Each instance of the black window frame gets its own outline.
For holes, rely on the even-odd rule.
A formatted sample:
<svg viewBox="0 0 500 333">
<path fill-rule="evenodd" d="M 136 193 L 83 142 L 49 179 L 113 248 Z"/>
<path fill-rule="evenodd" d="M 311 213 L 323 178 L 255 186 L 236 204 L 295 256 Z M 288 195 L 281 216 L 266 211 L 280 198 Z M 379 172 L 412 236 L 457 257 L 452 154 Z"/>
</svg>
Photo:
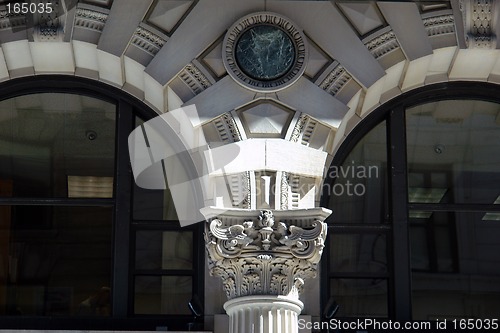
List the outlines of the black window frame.
<svg viewBox="0 0 500 333">
<path fill-rule="evenodd" d="M 74 76 L 48 75 L 19 78 L 0 83 L 0 100 L 38 93 L 63 93 L 87 96 L 112 103 L 116 105 L 115 150 L 114 197 L 110 199 L 106 198 L 0 198 L 0 205 L 82 206 L 113 207 L 113 221 L 111 246 L 112 268 L 111 276 L 112 302 L 111 316 L 107 317 L 68 317 L 0 316 L 0 327 L 6 329 L 115 330 L 153 330 L 166 327 L 170 330 L 186 330 L 189 323 L 193 321 L 193 316 L 185 315 L 134 315 L 133 310 L 132 267 L 132 263 L 135 243 L 132 239 L 135 235 L 134 230 L 132 192 L 133 178 L 128 149 L 128 136 L 135 127 L 135 117 L 137 116 L 147 121 L 159 115 L 142 101 L 118 88 L 92 79 Z M 204 259 L 203 234 L 203 224 L 199 223 L 186 228 L 193 231 L 193 295 L 197 295 L 203 304 L 204 298 Z M 185 230 L 179 226 L 178 221 L 151 221 L 146 228 Z M 183 144 L 179 141 L 176 145 Z"/>
<path fill-rule="evenodd" d="M 361 233 L 386 232 L 388 236 L 387 242 L 388 268 L 388 319 L 395 320 L 402 322 L 412 320 L 412 303 L 410 242 L 409 237 L 410 222 L 409 211 L 456 212 L 500 212 L 500 205 L 488 204 L 460 203 L 410 203 L 408 199 L 408 191 L 406 123 L 406 110 L 415 106 L 439 101 L 456 99 L 485 101 L 500 104 L 500 88 L 495 84 L 484 82 L 455 81 L 438 83 L 422 87 L 406 92 L 383 104 L 368 115 L 348 135 L 346 139 L 340 146 L 331 163 L 330 168 L 340 167 L 350 153 L 361 139 L 380 123 L 385 120 L 387 124 L 386 128 L 389 198 L 389 218 L 390 224 L 369 225 L 335 224 L 335 211 L 327 220 L 329 234 L 341 233 Z M 320 303 L 323 310 L 330 298 L 330 279 L 343 277 L 362 278 L 367 278 L 367 274 L 340 274 L 330 271 L 330 250 L 327 242 L 321 268 L 321 289 L 325 291 L 321 296 Z M 330 197 L 328 193 L 321 196 L 320 206 L 329 207 Z M 336 178 L 330 177 L 336 173 L 327 172 L 327 178 L 323 181 L 332 188 Z"/>
</svg>

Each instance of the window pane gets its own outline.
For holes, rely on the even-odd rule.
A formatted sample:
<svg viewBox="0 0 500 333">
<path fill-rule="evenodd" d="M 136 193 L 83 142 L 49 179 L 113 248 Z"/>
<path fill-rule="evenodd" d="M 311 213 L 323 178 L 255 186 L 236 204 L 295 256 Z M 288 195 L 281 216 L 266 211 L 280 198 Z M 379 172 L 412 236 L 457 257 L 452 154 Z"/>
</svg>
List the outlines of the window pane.
<svg viewBox="0 0 500 333">
<path fill-rule="evenodd" d="M 94 98 L 77 95 L 53 93 L 25 95 L 0 102 L 0 179 L 12 182 L 12 192 L 2 196 L 25 197 L 68 197 L 68 187 L 77 186 L 68 184 L 68 176 L 105 177 L 106 184 L 112 184 L 109 178 L 114 176 L 115 120 L 115 105 Z M 95 191 L 96 182 L 84 177 L 84 182 L 78 182 L 79 191 L 74 193 L 90 192 L 93 197 L 110 197 L 110 191 Z"/>
<path fill-rule="evenodd" d="M 177 220 L 177 216 L 170 190 L 151 190 L 140 188 L 134 182 L 133 189 L 133 219 L 140 222 L 141 220 L 152 221 L 159 221 L 164 220 L 175 221 Z"/>
<path fill-rule="evenodd" d="M 382 234 L 341 234 L 333 232 L 328 237 L 330 244 L 330 274 L 338 272 L 368 272 L 383 273 L 387 272 L 386 236 Z"/>
<path fill-rule="evenodd" d="M 188 276 L 137 276 L 135 279 L 135 291 L 134 310 L 135 314 L 191 314 L 188 304 L 192 296 L 192 277 Z"/>
<path fill-rule="evenodd" d="M 452 272 L 456 270 L 457 263 L 456 260 L 456 250 L 457 252 L 455 237 L 456 229 L 453 217 L 449 212 L 432 212 L 410 211 L 410 232 L 412 269 L 416 270 L 438 272 Z"/>
<path fill-rule="evenodd" d="M 429 246 L 428 242 L 427 235 L 425 228 L 420 226 L 412 226 L 410 234 L 411 242 L 411 261 L 413 270 L 418 270 L 429 271 L 431 268 L 429 256 Z"/>
<path fill-rule="evenodd" d="M 407 122 L 407 144 L 408 164 L 409 202 L 440 203 L 478 203 L 493 204 L 500 195 L 500 123 L 497 118 L 500 111 L 500 104 L 482 101 L 465 100 L 447 100 L 421 105 L 408 109 L 406 114 Z"/>
<path fill-rule="evenodd" d="M 368 133 L 354 148 L 340 167 L 330 168 L 329 175 L 338 178 L 333 185 L 325 184 L 323 188 L 323 195 L 330 195 L 330 202 L 329 206 L 334 212 L 329 219 L 332 223 L 381 223 L 386 222 L 387 208 L 387 198 L 386 167 L 387 163 L 386 142 L 386 124 L 382 122 Z"/>
<path fill-rule="evenodd" d="M 170 189 L 162 190 L 151 190 L 142 188 L 133 183 L 133 219 L 139 222 L 142 220 L 147 221 L 159 221 L 164 220 L 177 221 L 177 214 L 175 208 L 174 203 Z M 175 172 L 178 173 L 178 179 L 181 180 L 186 179 L 185 172 L 183 169 L 182 164 L 179 164 L 179 160 L 173 157 L 168 160 L 171 167 L 176 168 Z M 139 117 L 135 117 L 135 126 L 142 126 L 145 121 Z M 174 174 L 170 170 L 167 174 L 172 175 Z M 163 178 L 157 181 L 164 181 Z"/>
<path fill-rule="evenodd" d="M 94 207 L 3 206 L 0 207 L 0 315 L 65 316 L 89 315 L 94 316 L 110 316 L 111 239 L 112 208 Z"/>
<path fill-rule="evenodd" d="M 193 239 L 191 231 L 175 232 L 177 231 L 138 231 L 136 235 L 136 256 L 135 261 L 136 265 L 135 269 L 171 269 L 188 270 L 192 269 L 193 255 L 193 247 L 192 243 Z"/>
<path fill-rule="evenodd" d="M 500 312 L 500 223 L 495 220 L 485 220 L 486 212 L 469 213 L 427 212 L 432 215 L 421 226 L 427 230 L 426 240 L 431 243 L 428 259 L 433 270 L 427 272 L 415 270 L 415 260 L 412 259 L 413 319 L 420 320 L 427 320 L 433 318 L 496 318 Z M 415 238 L 411 237 L 413 251 Z M 441 222 L 437 224 L 433 223 L 433 219 Z M 447 224 L 442 223 L 446 219 Z M 445 225 L 449 226 L 448 230 Z"/>
<path fill-rule="evenodd" d="M 330 287 L 331 289 L 331 294 L 339 305 L 339 309 L 336 317 L 388 317 L 387 294 L 387 280 L 383 279 L 331 279 Z"/>
</svg>

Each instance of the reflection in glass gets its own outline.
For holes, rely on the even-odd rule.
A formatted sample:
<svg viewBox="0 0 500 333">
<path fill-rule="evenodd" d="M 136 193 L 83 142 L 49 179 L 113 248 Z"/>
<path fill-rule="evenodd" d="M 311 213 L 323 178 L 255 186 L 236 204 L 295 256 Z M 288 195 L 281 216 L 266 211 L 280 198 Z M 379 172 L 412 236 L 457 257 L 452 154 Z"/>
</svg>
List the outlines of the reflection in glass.
<svg viewBox="0 0 500 333">
<path fill-rule="evenodd" d="M 136 276 L 135 281 L 134 314 L 189 314 L 191 313 L 188 307 L 188 303 L 192 296 L 192 276 Z"/>
<path fill-rule="evenodd" d="M 7 206 L 0 206 L 0 315 L 57 316 L 109 316 L 111 309 L 110 289 L 111 255 L 112 208 L 92 207 Z"/>
<path fill-rule="evenodd" d="M 113 198 L 113 177 L 106 177 L 84 176 L 68 176 L 68 198 Z"/>
<path fill-rule="evenodd" d="M 114 177 L 115 121 L 116 105 L 97 99 L 78 95 L 54 93 L 44 93 L 16 97 L 0 102 L 0 179 L 11 181 L 13 186 L 11 197 L 68 197 L 67 176 Z"/>
<path fill-rule="evenodd" d="M 174 221 L 178 219 L 172 196 L 170 189 L 162 190 L 154 190 L 144 189 L 138 186 L 134 182 L 133 187 L 133 219 L 138 222 L 143 221 L 159 221 L 163 220 Z M 187 174 L 185 168 L 179 158 L 173 157 L 168 159 L 169 165 L 165 167 L 175 168 L 176 180 L 188 180 Z M 135 117 L 135 126 L 139 126 L 143 125 L 145 121 L 139 117 Z M 171 170 L 169 174 L 175 174 Z M 193 198 L 186 198 L 187 201 Z"/>
<path fill-rule="evenodd" d="M 500 312 L 500 224 L 492 221 L 483 221 L 484 212 L 472 213 L 464 213 L 432 212 L 432 218 L 418 222 L 412 220 L 411 238 L 412 242 L 412 290 L 413 320 L 427 320 L 435 317 L 446 318 L 496 318 Z M 428 270 L 420 263 L 427 262 Z M 421 250 L 426 244 L 429 251 Z M 456 247 L 452 244 L 456 238 Z M 421 231 L 415 228 L 416 224 Z"/>
<path fill-rule="evenodd" d="M 387 271 L 386 235 L 381 234 L 342 234 L 334 232 L 327 237 L 330 243 L 330 268 L 331 272 L 362 272 L 383 273 Z"/>
<path fill-rule="evenodd" d="M 427 189 L 428 196 L 423 195 L 412 198 L 412 202 L 418 202 L 425 203 L 429 196 L 433 196 L 442 203 L 477 203 L 492 204 L 500 194 L 500 124 L 497 119 L 500 109 L 499 104 L 484 101 L 468 100 L 447 100 L 421 105 L 408 109 L 406 113 L 407 125 L 407 139 L 408 177 L 410 194 L 418 189 L 423 192 Z"/>
<path fill-rule="evenodd" d="M 331 290 L 330 294 L 340 306 L 336 317 L 388 317 L 387 294 L 387 280 L 383 279 L 377 279 L 369 278 L 367 279 L 331 279 L 330 286 Z"/>
<path fill-rule="evenodd" d="M 456 261 L 455 223 L 448 212 L 440 212 L 410 211 L 410 228 L 412 269 L 415 270 L 439 272 L 449 272 L 456 271 L 457 262 Z"/>
<path fill-rule="evenodd" d="M 484 215 L 482 219 L 484 221 L 500 221 L 500 213 L 496 212 L 498 213 L 489 212 Z M 495 200 L 494 204 L 496 205 L 500 205 L 500 196 Z"/>
<path fill-rule="evenodd" d="M 193 266 L 193 236 L 192 231 L 138 231 L 136 234 L 136 256 L 135 260 L 136 264 L 135 268 L 140 270 L 145 269 L 190 270 Z"/>
<path fill-rule="evenodd" d="M 423 226 L 412 226 L 410 235 L 411 249 L 411 255 L 412 269 L 415 270 L 429 271 L 430 269 L 429 248 L 426 230 Z"/>
<path fill-rule="evenodd" d="M 387 160 L 386 123 L 384 121 L 369 132 L 355 147 L 347 157 L 342 165 L 329 170 L 330 175 L 337 178 L 333 185 L 323 184 L 323 196 L 330 195 L 330 203 L 328 207 L 335 212 L 329 219 L 333 223 L 337 224 L 348 223 L 381 223 L 386 222 L 387 202 L 387 194 L 386 171 Z"/>
<path fill-rule="evenodd" d="M 137 221 L 143 220 L 148 221 L 159 221 L 163 220 L 174 221 L 178 220 L 172 196 L 170 190 L 150 190 L 141 188 L 134 184 L 133 187 L 133 219 Z"/>
</svg>

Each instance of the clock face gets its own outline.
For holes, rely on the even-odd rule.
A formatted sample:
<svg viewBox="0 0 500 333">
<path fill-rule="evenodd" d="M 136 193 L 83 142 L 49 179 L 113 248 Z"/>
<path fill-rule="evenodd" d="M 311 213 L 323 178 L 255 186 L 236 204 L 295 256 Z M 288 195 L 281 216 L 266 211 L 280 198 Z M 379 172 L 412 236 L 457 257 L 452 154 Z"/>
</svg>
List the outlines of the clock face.
<svg viewBox="0 0 500 333">
<path fill-rule="evenodd" d="M 250 28 L 243 33 L 236 44 L 235 57 L 238 65 L 245 74 L 256 80 L 274 80 L 279 78 L 286 74 L 292 67 L 294 63 L 296 53 L 294 44 L 287 33 L 278 27 L 270 25 L 258 25 Z"/>
<path fill-rule="evenodd" d="M 293 84 L 301 77 L 305 70 L 308 55 L 306 38 L 302 31 L 290 20 L 278 14 L 270 12 L 258 12 L 246 16 L 237 21 L 228 30 L 223 41 L 222 50 L 223 62 L 228 74 L 239 84 L 248 89 L 258 92 L 266 93 L 279 91 Z"/>
</svg>

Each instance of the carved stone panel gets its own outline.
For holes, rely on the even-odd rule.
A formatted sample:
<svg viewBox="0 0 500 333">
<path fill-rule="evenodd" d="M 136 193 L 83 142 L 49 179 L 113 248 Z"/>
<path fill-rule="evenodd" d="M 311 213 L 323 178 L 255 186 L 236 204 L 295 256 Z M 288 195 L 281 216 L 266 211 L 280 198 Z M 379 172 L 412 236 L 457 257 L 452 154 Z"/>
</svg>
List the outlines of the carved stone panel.
<svg viewBox="0 0 500 333">
<path fill-rule="evenodd" d="M 499 5 L 496 0 L 460 0 L 460 8 L 463 14 L 465 33 L 465 38 L 468 48 L 473 48 L 494 49 L 497 45 L 497 37 L 495 32 L 496 19 Z"/>
</svg>

